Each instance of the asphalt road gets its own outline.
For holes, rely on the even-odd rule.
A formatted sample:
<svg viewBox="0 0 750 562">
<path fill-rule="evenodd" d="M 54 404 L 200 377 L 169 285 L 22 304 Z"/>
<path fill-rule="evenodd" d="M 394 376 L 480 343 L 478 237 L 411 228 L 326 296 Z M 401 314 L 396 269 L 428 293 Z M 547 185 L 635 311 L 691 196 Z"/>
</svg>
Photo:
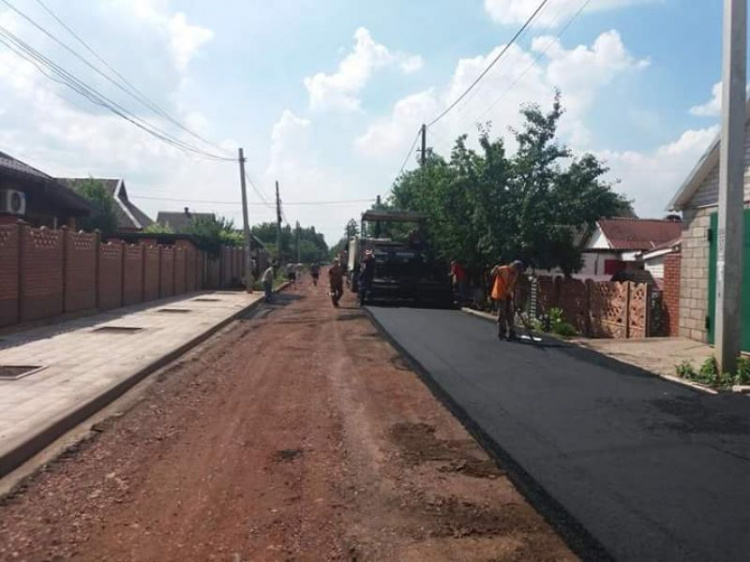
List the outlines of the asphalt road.
<svg viewBox="0 0 750 562">
<path fill-rule="evenodd" d="M 591 537 L 615 560 L 710 561 L 750 560 L 750 397 L 731 395 L 710 396 L 664 380 L 595 353 L 572 346 L 543 347 L 497 341 L 493 324 L 457 311 L 373 307 L 369 310 L 382 329 L 416 362 L 463 417 L 467 418 L 515 468 L 520 484 L 543 512 L 551 513 L 570 540 L 587 559 L 602 558 L 584 538 Z M 575 523 L 582 525 L 586 532 L 576 534 Z"/>
</svg>

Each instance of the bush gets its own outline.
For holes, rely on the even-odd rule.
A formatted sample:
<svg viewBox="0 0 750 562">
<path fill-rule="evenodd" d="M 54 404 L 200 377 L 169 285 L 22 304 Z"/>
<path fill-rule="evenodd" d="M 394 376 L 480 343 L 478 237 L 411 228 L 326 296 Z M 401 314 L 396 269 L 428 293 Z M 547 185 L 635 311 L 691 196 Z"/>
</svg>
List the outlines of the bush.
<svg viewBox="0 0 750 562">
<path fill-rule="evenodd" d="M 563 310 L 559 308 L 551 308 L 549 316 L 549 327 L 550 331 L 563 337 L 572 337 L 577 335 L 577 332 L 574 326 L 564 320 L 563 315 Z"/>
<path fill-rule="evenodd" d="M 675 367 L 676 375 L 681 378 L 709 386 L 715 388 L 726 388 L 730 387 L 734 384 L 742 384 L 738 381 L 746 377 L 750 380 L 750 360 L 743 358 L 738 359 L 738 372 L 734 375 L 730 373 L 720 373 L 718 369 L 718 365 L 715 357 L 711 356 L 704 361 L 700 368 L 696 371 L 694 365 L 690 362 L 684 361 Z"/>
</svg>

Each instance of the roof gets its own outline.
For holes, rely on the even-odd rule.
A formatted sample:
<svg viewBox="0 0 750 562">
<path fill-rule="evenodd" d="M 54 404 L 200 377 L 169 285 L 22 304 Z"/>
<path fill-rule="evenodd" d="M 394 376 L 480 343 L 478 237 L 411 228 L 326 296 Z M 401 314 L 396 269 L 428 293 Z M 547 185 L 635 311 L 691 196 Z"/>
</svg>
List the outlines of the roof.
<svg viewBox="0 0 750 562">
<path fill-rule="evenodd" d="M 719 132 L 678 190 L 668 205 L 667 210 L 681 210 L 687 207 L 700 188 L 704 181 L 719 162 L 721 132 Z M 746 103 L 746 124 L 750 116 L 750 99 Z"/>
<path fill-rule="evenodd" d="M 596 224 L 609 243 L 612 249 L 624 251 L 652 250 L 657 247 L 680 237 L 682 228 L 681 223 L 673 220 L 619 218 L 601 219 Z"/>
<path fill-rule="evenodd" d="M 403 222 L 420 222 L 427 219 L 427 215 L 422 213 L 410 212 L 380 211 L 366 211 L 362 216 L 363 221 Z"/>
<path fill-rule="evenodd" d="M 151 219 L 128 199 L 127 193 L 123 179 L 115 178 L 77 178 L 57 178 L 72 188 L 75 189 L 84 182 L 90 179 L 100 182 L 115 200 L 116 204 L 115 209 L 118 229 L 129 230 L 140 230 L 145 228 L 153 223 Z"/>
<path fill-rule="evenodd" d="M 68 210 L 72 215 L 81 216 L 86 216 L 95 210 L 94 206 L 86 199 L 55 178 L 3 152 L 0 152 L 0 174 L 11 178 L 24 184 L 21 188 L 27 188 L 42 187 L 44 196 L 53 200 L 55 204 Z"/>
<path fill-rule="evenodd" d="M 215 213 L 197 213 L 190 211 L 187 207 L 185 210 L 181 212 L 166 212 L 160 211 L 157 215 L 156 222 L 169 227 L 176 232 L 181 232 L 187 230 L 193 219 L 199 218 L 211 220 L 215 220 Z"/>
<path fill-rule="evenodd" d="M 645 261 L 661 257 L 668 254 L 678 252 L 681 250 L 681 239 L 678 238 L 656 247 L 649 251 L 642 252 L 641 259 Z"/>
</svg>

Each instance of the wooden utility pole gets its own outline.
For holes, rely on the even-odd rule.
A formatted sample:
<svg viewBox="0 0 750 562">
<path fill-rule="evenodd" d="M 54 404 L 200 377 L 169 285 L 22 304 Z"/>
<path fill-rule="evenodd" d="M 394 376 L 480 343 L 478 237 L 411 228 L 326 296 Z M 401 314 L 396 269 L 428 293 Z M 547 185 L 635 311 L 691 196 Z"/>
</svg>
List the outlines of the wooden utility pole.
<svg viewBox="0 0 750 562">
<path fill-rule="evenodd" d="M 742 273 L 743 241 L 746 99 L 747 0 L 724 0 L 722 123 L 720 150 L 718 223 L 717 242 L 715 333 L 716 357 L 720 373 L 735 373 L 741 347 Z"/>
<path fill-rule="evenodd" d="M 252 292 L 254 281 L 252 273 L 252 255 L 251 238 L 248 214 L 248 205 L 246 189 L 245 159 L 243 148 L 238 148 L 239 157 L 241 184 L 242 207 L 243 219 L 244 241 L 244 253 L 245 263 L 244 280 L 247 292 Z"/>
<path fill-rule="evenodd" d="M 281 245 L 282 241 L 281 222 L 282 224 L 281 208 L 281 204 L 279 192 L 279 184 L 278 179 L 275 183 L 276 191 L 276 203 L 277 225 L 277 234 L 276 238 L 277 248 L 277 259 L 280 266 L 282 259 L 282 247 Z"/>
<path fill-rule="evenodd" d="M 421 128 L 421 146 L 420 165 L 423 170 L 426 163 L 426 125 L 423 124 Z"/>
</svg>

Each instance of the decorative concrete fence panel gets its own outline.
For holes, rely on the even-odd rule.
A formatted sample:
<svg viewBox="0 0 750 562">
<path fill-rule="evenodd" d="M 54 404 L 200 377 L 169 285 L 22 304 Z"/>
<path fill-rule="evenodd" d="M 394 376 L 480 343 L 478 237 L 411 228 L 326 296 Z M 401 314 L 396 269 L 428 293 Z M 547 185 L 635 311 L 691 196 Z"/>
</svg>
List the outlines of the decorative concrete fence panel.
<svg viewBox="0 0 750 562">
<path fill-rule="evenodd" d="M 23 225 L 21 239 L 21 279 L 20 283 L 21 313 L 20 321 L 30 321 L 62 315 L 64 308 L 64 243 L 62 230 L 51 230 L 44 227 L 37 229 Z"/>
<path fill-rule="evenodd" d="M 65 239 L 65 299 L 64 304 L 65 312 L 69 313 L 94 309 L 97 305 L 97 287 L 96 276 L 91 273 L 96 271 L 97 263 L 98 234 L 92 233 L 76 232 L 63 228 Z"/>
<path fill-rule="evenodd" d="M 144 282 L 144 255 L 145 247 L 141 245 L 124 245 L 124 252 L 123 288 L 122 295 L 123 306 L 127 306 L 137 304 L 143 302 Z"/>
<path fill-rule="evenodd" d="M 120 241 L 113 243 L 99 244 L 98 308 L 102 310 L 122 307 L 123 252 L 123 245 Z"/>
<path fill-rule="evenodd" d="M 0 327 L 16 324 L 19 320 L 19 304 L 20 246 L 20 232 L 22 227 L 18 225 L 0 225 Z"/>
</svg>

